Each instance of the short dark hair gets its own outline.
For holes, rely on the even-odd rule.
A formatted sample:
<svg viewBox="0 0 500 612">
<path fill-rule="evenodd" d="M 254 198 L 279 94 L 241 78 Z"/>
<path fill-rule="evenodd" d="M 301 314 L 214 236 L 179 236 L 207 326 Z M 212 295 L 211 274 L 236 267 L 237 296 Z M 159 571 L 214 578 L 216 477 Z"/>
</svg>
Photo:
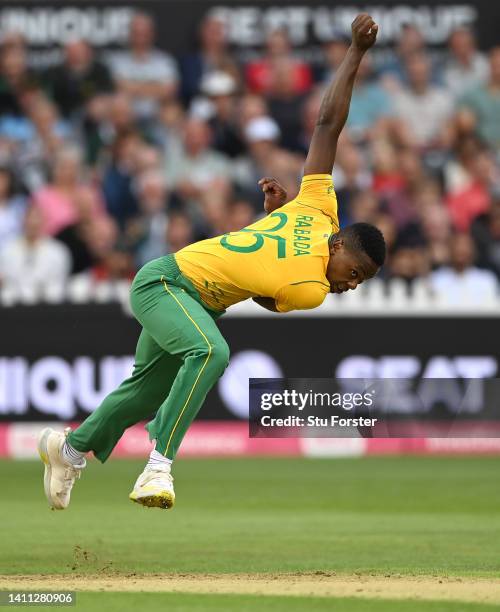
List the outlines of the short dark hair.
<svg viewBox="0 0 500 612">
<path fill-rule="evenodd" d="M 386 255 L 386 246 L 383 234 L 378 228 L 371 224 L 367 223 L 356 223 L 340 230 L 340 236 L 344 238 L 348 247 L 352 250 L 360 250 L 366 253 L 378 267 L 383 266 Z"/>
</svg>

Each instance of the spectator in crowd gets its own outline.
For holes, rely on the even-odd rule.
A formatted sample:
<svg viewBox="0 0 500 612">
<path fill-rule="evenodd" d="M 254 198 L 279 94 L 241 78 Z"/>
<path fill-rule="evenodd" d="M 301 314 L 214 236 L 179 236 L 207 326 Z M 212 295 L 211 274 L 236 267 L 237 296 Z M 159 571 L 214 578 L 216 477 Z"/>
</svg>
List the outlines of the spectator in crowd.
<svg viewBox="0 0 500 612">
<path fill-rule="evenodd" d="M 159 112 L 158 121 L 153 132 L 151 134 L 151 140 L 164 151 L 167 151 L 170 155 L 174 150 L 178 156 L 182 146 L 182 134 L 185 121 L 185 110 L 179 101 L 175 100 L 171 100 L 163 104 Z"/>
<path fill-rule="evenodd" d="M 17 293 L 24 294 L 25 288 L 29 287 L 30 292 L 35 294 L 44 293 L 46 289 L 56 286 L 57 289 L 62 289 L 68 278 L 71 267 L 71 255 L 65 246 L 51 237 L 46 236 L 43 230 L 44 224 L 42 213 L 38 207 L 31 206 L 26 213 L 22 235 L 7 241 L 0 249 L 0 281 L 4 287 Z M 29 277 L 29 285 L 25 282 Z"/>
<path fill-rule="evenodd" d="M 135 156 L 136 174 L 138 175 L 143 172 L 150 170 L 159 170 L 164 164 L 164 160 L 162 152 L 159 148 L 143 140 L 141 140 L 135 152 Z"/>
<path fill-rule="evenodd" d="M 385 91 L 374 78 L 374 74 L 372 70 L 372 61 L 369 55 L 365 55 L 360 65 L 353 90 L 347 125 L 351 139 L 357 142 L 361 143 L 371 138 L 371 136 L 380 132 L 392 111 L 391 99 Z"/>
<path fill-rule="evenodd" d="M 71 274 L 76 275 L 89 270 L 94 263 L 94 259 L 90 249 L 89 238 L 92 234 L 94 222 L 95 220 L 92 213 L 92 207 L 93 203 L 90 197 L 82 197 L 79 202 L 80 212 L 79 218 L 72 224 L 66 226 L 53 237 L 67 247 L 71 255 L 72 266 L 71 267 Z"/>
<path fill-rule="evenodd" d="M 219 180 L 211 182 L 210 189 L 201 192 L 199 200 L 199 211 L 201 214 L 201 218 L 197 217 L 194 218 L 196 228 L 208 237 L 220 235 L 226 232 L 227 223 L 229 212 L 229 206 L 232 195 L 232 186 L 230 182 L 226 180 Z"/>
<path fill-rule="evenodd" d="M 397 40 L 394 50 L 390 54 L 388 60 L 383 63 L 378 69 L 382 84 L 389 92 L 395 92 L 399 90 L 403 87 L 409 85 L 407 69 L 407 64 L 410 58 L 415 55 L 425 53 L 426 50 L 424 37 L 421 31 L 417 26 L 408 23 L 403 25 Z"/>
<path fill-rule="evenodd" d="M 477 255 L 477 265 L 482 268 L 492 270 L 496 275 L 498 280 L 500 280 L 500 195 L 498 192 L 494 201 L 489 211 L 477 217 L 471 227 L 471 231 L 475 244 Z"/>
<path fill-rule="evenodd" d="M 420 222 L 428 247 L 428 251 L 431 269 L 436 269 L 449 263 L 450 257 L 450 247 L 452 231 L 451 221 L 448 213 L 446 209 L 442 204 L 435 203 L 426 206 L 421 210 L 420 217 Z"/>
<path fill-rule="evenodd" d="M 290 73 L 288 87 L 292 95 L 299 95 L 308 91 L 312 84 L 312 73 L 310 67 L 306 63 L 294 58 L 290 42 L 286 30 L 276 29 L 267 34 L 265 54 L 261 59 L 249 63 L 246 68 L 245 75 L 247 85 L 251 92 L 264 95 L 268 95 L 272 92 L 275 80 L 284 69 L 284 64 Z"/>
<path fill-rule="evenodd" d="M 207 74 L 202 80 L 201 93 L 206 97 L 198 101 L 198 109 L 192 109 L 191 113 L 207 119 L 212 132 L 212 147 L 216 150 L 233 159 L 244 152 L 245 146 L 239 130 L 237 112 L 238 108 L 236 99 L 237 83 L 231 75 L 225 72 L 219 71 Z"/>
<path fill-rule="evenodd" d="M 374 223 L 374 220 L 380 212 L 380 203 L 376 195 L 371 190 L 356 190 L 353 194 L 350 201 L 350 207 L 348 220 L 347 224 L 342 220 L 342 227 L 351 223 L 358 222 L 365 222 Z"/>
<path fill-rule="evenodd" d="M 301 121 L 300 130 L 296 137 L 296 140 L 298 147 L 297 151 L 305 157 L 307 154 L 312 135 L 316 126 L 319 111 L 323 95 L 323 90 L 319 87 L 315 87 L 305 99 L 300 113 Z M 263 116 L 269 113 L 263 112 Z"/>
<path fill-rule="evenodd" d="M 71 252 L 72 260 L 72 274 L 79 274 L 83 273 L 91 278 L 105 281 L 108 277 L 105 272 L 108 255 L 111 262 L 125 261 L 123 256 L 124 236 L 120 234 L 118 226 L 114 220 L 108 216 L 94 214 L 94 200 L 90 191 L 85 191 L 80 194 L 79 203 L 80 216 L 73 224 L 67 226 L 55 235 L 56 239 L 65 244 Z M 115 259 L 114 251 L 119 251 Z M 126 261 L 131 261 L 129 256 Z"/>
<path fill-rule="evenodd" d="M 115 140 L 119 135 L 135 131 L 145 136 L 149 136 L 147 129 L 138 126 L 135 118 L 131 98 L 124 93 L 118 93 L 107 98 L 103 103 L 102 95 L 92 99 L 89 103 L 84 121 L 84 131 L 86 158 L 92 165 L 101 161 L 104 156 L 112 150 Z"/>
<path fill-rule="evenodd" d="M 69 125 L 59 117 L 57 109 L 41 92 L 37 92 L 25 97 L 21 97 L 22 117 L 3 116 L 0 120 L 0 137 L 10 142 L 10 151 L 16 155 L 19 145 L 32 145 L 35 139 L 44 140 L 47 144 L 51 142 L 60 144 L 61 140 L 69 135 L 70 131 Z M 53 153 L 50 147 L 47 154 Z"/>
<path fill-rule="evenodd" d="M 111 156 L 109 162 L 104 168 L 102 182 L 102 189 L 107 211 L 114 219 L 122 230 L 125 226 L 126 222 L 136 214 L 138 210 L 137 198 L 133 188 L 133 183 L 136 172 L 136 152 L 141 143 L 140 135 L 134 131 L 129 131 L 118 134 L 111 149 Z"/>
<path fill-rule="evenodd" d="M 422 148 L 439 148 L 443 146 L 443 128 L 452 115 L 453 107 L 453 101 L 450 93 L 444 89 L 431 84 L 431 65 L 428 57 L 421 52 L 410 56 L 406 62 L 408 85 L 404 87 L 394 95 L 395 112 L 397 117 L 402 120 L 402 130 L 405 134 L 405 138 L 408 145 Z"/>
<path fill-rule="evenodd" d="M 371 175 L 358 148 L 352 143 L 344 139 L 337 155 L 334 173 L 335 186 L 337 197 L 339 216 L 342 226 L 348 225 L 355 220 L 358 221 L 368 221 L 368 217 L 362 218 L 354 214 L 354 200 L 359 196 L 373 197 L 377 207 L 379 206 L 378 199 L 368 190 L 372 181 Z"/>
<path fill-rule="evenodd" d="M 90 200 L 93 215 L 100 216 L 105 214 L 100 195 L 98 191 L 83 180 L 82 156 L 80 149 L 68 146 L 60 150 L 55 156 L 52 171 L 53 176 L 51 182 L 36 192 L 33 198 L 34 206 L 42 211 L 43 221 L 43 234 L 53 235 L 70 225 L 75 224 L 81 217 L 81 203 L 84 202 L 87 207 Z"/>
<path fill-rule="evenodd" d="M 486 143 L 498 151 L 500 150 L 500 47 L 495 47 L 490 51 L 489 58 L 489 79 L 487 83 L 482 86 L 476 87 L 472 89 L 464 95 L 460 102 L 462 113 L 469 113 L 474 123 L 477 135 Z"/>
<path fill-rule="evenodd" d="M 7 242 L 12 239 L 17 238 L 22 232 L 23 221 L 26 210 L 26 198 L 22 195 L 16 192 L 14 176 L 10 168 L 6 165 L 0 165 L 0 248 Z"/>
<path fill-rule="evenodd" d="M 136 272 L 133 259 L 132 254 L 123 248 L 118 247 L 113 249 L 108 253 L 91 269 L 92 279 L 98 282 L 107 281 L 117 281 L 122 280 L 132 282 Z"/>
<path fill-rule="evenodd" d="M 0 49 L 2 50 L 8 47 L 11 48 L 16 48 L 26 52 L 28 51 L 26 38 L 20 31 L 16 30 L 9 30 L 2 32 L 0 39 Z"/>
<path fill-rule="evenodd" d="M 469 234 L 460 233 L 453 236 L 450 243 L 450 266 L 441 268 L 431 273 L 430 281 L 433 291 L 443 304 L 456 307 L 465 303 L 479 305 L 489 298 L 496 296 L 497 290 L 497 281 L 495 275 L 490 270 L 482 270 L 474 265 L 475 257 L 474 244 Z"/>
<path fill-rule="evenodd" d="M 34 128 L 34 133 L 31 140 L 31 146 L 35 145 L 44 150 L 47 160 L 51 159 L 65 142 L 70 140 L 74 143 L 76 139 L 75 135 L 72 131 L 70 126 L 65 120 L 61 118 L 55 104 L 53 103 L 42 94 L 33 99 L 27 110 L 28 116 L 31 121 Z"/>
<path fill-rule="evenodd" d="M 402 188 L 388 191 L 384 194 L 384 203 L 386 211 L 391 215 L 400 230 L 410 223 L 418 221 L 418 212 L 417 197 L 426 179 L 425 173 L 421 159 L 414 150 L 407 148 L 399 152 L 398 161 L 398 168 L 402 181 Z"/>
<path fill-rule="evenodd" d="M 246 125 L 244 134 L 250 155 L 244 156 L 235 162 L 234 171 L 234 180 L 246 198 L 254 205 L 256 212 L 262 210 L 262 192 L 258 182 L 262 176 L 273 176 L 277 178 L 287 191 L 290 200 L 294 198 L 297 191 L 297 180 L 303 164 L 303 156 L 294 155 L 279 146 L 280 132 L 278 125 L 272 118 L 264 116 L 250 120 Z"/>
<path fill-rule="evenodd" d="M 421 217 L 426 215 L 428 209 L 435 207 L 445 209 L 443 197 L 443 190 L 441 181 L 426 174 L 415 193 L 415 203 L 418 213 Z"/>
<path fill-rule="evenodd" d="M 273 70 L 273 79 L 266 96 L 270 115 L 277 123 L 281 132 L 281 143 L 283 147 L 291 151 L 301 151 L 302 147 L 299 138 L 302 126 L 302 108 L 304 104 L 305 95 L 299 94 L 295 91 L 295 65 L 287 58 L 275 62 Z"/>
<path fill-rule="evenodd" d="M 471 176 L 471 181 L 462 188 L 447 195 L 446 202 L 454 227 L 458 230 L 462 232 L 468 231 L 474 218 L 488 210 L 491 203 L 491 191 L 498 183 L 499 178 L 498 171 L 493 158 L 490 152 L 486 150 L 481 150 L 472 161 L 470 168 Z"/>
<path fill-rule="evenodd" d="M 261 96 L 253 94 L 244 94 L 240 99 L 238 106 L 238 113 L 240 130 L 243 134 L 249 122 L 257 118 L 268 116 L 269 114 L 268 106 L 266 100 Z"/>
<path fill-rule="evenodd" d="M 200 93 L 200 85 L 204 77 L 212 72 L 225 72 L 230 75 L 239 83 L 239 70 L 229 51 L 225 22 L 216 13 L 210 12 L 202 21 L 199 32 L 199 47 L 196 51 L 187 54 L 182 57 L 180 62 L 182 74 L 182 98 L 187 105 L 192 98 Z"/>
<path fill-rule="evenodd" d="M 408 289 L 411 289 L 411 283 L 417 279 L 427 277 L 430 265 L 428 254 L 426 241 L 418 225 L 414 224 L 408 224 L 403 230 L 398 233 L 393 248 L 386 272 L 389 278 L 403 280 L 407 285 Z"/>
<path fill-rule="evenodd" d="M 119 232 L 116 224 L 110 217 L 94 218 L 86 227 L 86 232 L 85 239 L 88 246 L 92 261 L 92 265 L 86 274 L 95 281 L 133 280 L 135 270 L 131 253 L 127 251 L 118 244 L 119 240 Z"/>
<path fill-rule="evenodd" d="M 450 195 L 461 191 L 469 187 L 473 181 L 473 170 L 475 159 L 485 147 L 474 134 L 468 134 L 457 138 L 453 148 L 450 151 L 450 155 L 443 168 L 443 179 L 446 192 Z"/>
<path fill-rule="evenodd" d="M 53 236 L 67 246 L 71 254 L 72 260 L 72 274 L 78 274 L 82 272 L 90 270 L 95 263 L 95 259 L 91 250 L 91 243 L 95 225 L 105 216 L 95 216 L 95 204 L 93 192 L 90 190 L 84 190 L 79 194 L 78 203 L 78 208 L 79 214 L 72 224 L 67 225 Z"/>
<path fill-rule="evenodd" d="M 350 36 L 340 28 L 333 28 L 329 38 L 323 45 L 323 52 L 325 63 L 324 72 L 320 80 L 321 80 L 325 87 L 334 79 L 336 73 L 346 54 L 351 42 Z"/>
<path fill-rule="evenodd" d="M 64 117 L 70 119 L 75 115 L 81 114 L 89 101 L 99 95 L 108 94 L 113 91 L 113 82 L 108 67 L 94 58 L 93 49 L 87 41 L 80 39 L 75 39 L 65 45 L 63 62 L 47 70 L 43 78 L 43 84 L 48 94 L 55 102 Z"/>
<path fill-rule="evenodd" d="M 227 180 L 231 179 L 231 165 L 229 160 L 226 156 L 210 147 L 212 136 L 210 127 L 205 121 L 195 118 L 189 118 L 184 125 L 182 149 L 175 155 L 166 155 L 165 168 L 168 183 L 184 198 L 196 206 L 201 193 L 209 186 L 211 182 L 220 179 Z"/>
<path fill-rule="evenodd" d="M 157 112 L 161 103 L 175 96 L 178 88 L 178 72 L 175 60 L 168 54 L 154 47 L 155 35 L 155 29 L 153 19 L 146 13 L 135 13 L 130 25 L 129 50 L 118 52 L 112 55 L 110 62 L 111 70 L 119 90 L 133 99 L 134 109 L 137 117 L 146 123 L 152 120 Z"/>
<path fill-rule="evenodd" d="M 142 173 L 137 179 L 138 215 L 128 223 L 126 230 L 127 241 L 132 247 L 135 254 L 136 267 L 140 267 L 150 260 L 160 257 L 167 253 L 166 231 L 167 223 L 167 211 L 173 208 L 179 208 L 178 202 L 174 202 L 176 198 L 169 193 L 164 175 L 160 170 L 151 169 Z"/>
<path fill-rule="evenodd" d="M 405 186 L 405 179 L 400 167 L 398 155 L 394 146 L 388 139 L 378 139 L 373 142 L 371 149 L 372 171 L 372 190 L 381 197 L 386 197 L 402 191 Z"/>
<path fill-rule="evenodd" d="M 0 116 L 4 119 L 22 118 L 24 114 L 23 102 L 30 94 L 38 89 L 38 80 L 34 72 L 29 69 L 27 63 L 27 54 L 24 45 L 14 44 L 3 44 L 0 49 Z"/>
<path fill-rule="evenodd" d="M 166 232 L 167 248 L 167 252 L 172 253 L 181 249 L 195 241 L 195 232 L 193 223 L 189 215 L 185 212 L 179 210 L 169 214 Z"/>
<path fill-rule="evenodd" d="M 443 81 L 446 88 L 457 99 L 468 90 L 484 84 L 488 77 L 488 62 L 484 55 L 477 50 L 475 38 L 473 32 L 468 28 L 463 26 L 456 29 L 451 33 L 448 44 L 449 54 L 444 67 L 443 74 Z"/>
<path fill-rule="evenodd" d="M 26 109 L 26 126 L 29 137 L 17 143 L 16 152 L 16 173 L 20 177 L 25 188 L 30 192 L 34 192 L 45 185 L 49 177 L 49 169 L 53 159 L 61 147 L 76 139 L 69 124 L 60 118 L 56 106 L 41 94 L 31 99 Z"/>
<path fill-rule="evenodd" d="M 235 198 L 230 204 L 226 220 L 225 234 L 226 233 L 237 231 L 253 223 L 256 219 L 255 211 L 253 205 L 248 201 L 242 198 Z"/>
<path fill-rule="evenodd" d="M 384 212 L 379 212 L 372 216 L 371 219 L 372 223 L 381 231 L 384 236 L 386 247 L 389 252 L 393 251 L 397 237 L 397 227 L 390 215 Z M 383 279 L 386 275 L 385 270 L 381 270 Z"/>
</svg>

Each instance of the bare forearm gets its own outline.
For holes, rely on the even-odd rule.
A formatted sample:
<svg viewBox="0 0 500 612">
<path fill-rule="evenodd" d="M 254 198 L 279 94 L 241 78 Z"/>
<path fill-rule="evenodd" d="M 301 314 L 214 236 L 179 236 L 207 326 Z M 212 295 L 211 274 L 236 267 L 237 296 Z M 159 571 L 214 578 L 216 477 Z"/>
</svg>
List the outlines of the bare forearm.
<svg viewBox="0 0 500 612">
<path fill-rule="evenodd" d="M 355 78 L 361 61 L 365 52 L 359 49 L 355 46 L 351 45 L 332 82 L 324 95 L 321 105 L 317 121 L 317 125 L 326 126 L 335 134 L 340 134 L 346 122 L 349 110 Z"/>
</svg>

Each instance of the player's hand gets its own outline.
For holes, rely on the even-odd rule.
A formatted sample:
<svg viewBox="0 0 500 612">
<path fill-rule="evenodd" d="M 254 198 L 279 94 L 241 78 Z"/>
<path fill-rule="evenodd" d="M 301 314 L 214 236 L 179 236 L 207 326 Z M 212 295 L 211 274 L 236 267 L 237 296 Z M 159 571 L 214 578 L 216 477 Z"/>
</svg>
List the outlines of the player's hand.
<svg viewBox="0 0 500 612">
<path fill-rule="evenodd" d="M 371 16 L 363 12 L 356 17 L 352 24 L 352 43 L 358 50 L 365 51 L 372 47 L 376 40 L 378 29 L 378 25 L 373 20 Z"/>
<path fill-rule="evenodd" d="M 283 186 L 279 183 L 277 179 L 270 177 L 264 177 L 257 182 L 261 187 L 265 197 L 264 202 L 264 208 L 267 213 L 269 213 L 282 206 L 287 202 L 287 193 Z"/>
</svg>

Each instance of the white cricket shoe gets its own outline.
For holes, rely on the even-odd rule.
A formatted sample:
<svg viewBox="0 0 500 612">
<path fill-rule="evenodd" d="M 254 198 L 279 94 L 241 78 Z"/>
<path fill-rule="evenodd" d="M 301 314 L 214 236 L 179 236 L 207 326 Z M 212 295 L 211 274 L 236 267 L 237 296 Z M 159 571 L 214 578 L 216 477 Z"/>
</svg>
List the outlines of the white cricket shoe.
<svg viewBox="0 0 500 612">
<path fill-rule="evenodd" d="M 175 499 L 175 494 L 173 484 L 173 478 L 169 469 L 155 468 L 145 468 L 137 480 L 132 491 L 129 495 L 129 499 L 146 507 L 156 507 L 165 509 L 169 509 L 174 505 Z"/>
<path fill-rule="evenodd" d="M 71 430 L 69 427 L 65 429 L 64 434 L 56 431 L 50 428 L 46 428 L 39 434 L 38 443 L 38 451 L 41 459 L 45 465 L 44 482 L 44 488 L 47 499 L 51 508 L 59 510 L 67 508 L 69 504 L 71 491 L 76 479 L 80 478 L 81 471 L 86 465 L 86 460 L 82 457 L 82 464 L 76 465 L 67 462 L 62 456 L 62 450 L 66 437 Z"/>
</svg>

